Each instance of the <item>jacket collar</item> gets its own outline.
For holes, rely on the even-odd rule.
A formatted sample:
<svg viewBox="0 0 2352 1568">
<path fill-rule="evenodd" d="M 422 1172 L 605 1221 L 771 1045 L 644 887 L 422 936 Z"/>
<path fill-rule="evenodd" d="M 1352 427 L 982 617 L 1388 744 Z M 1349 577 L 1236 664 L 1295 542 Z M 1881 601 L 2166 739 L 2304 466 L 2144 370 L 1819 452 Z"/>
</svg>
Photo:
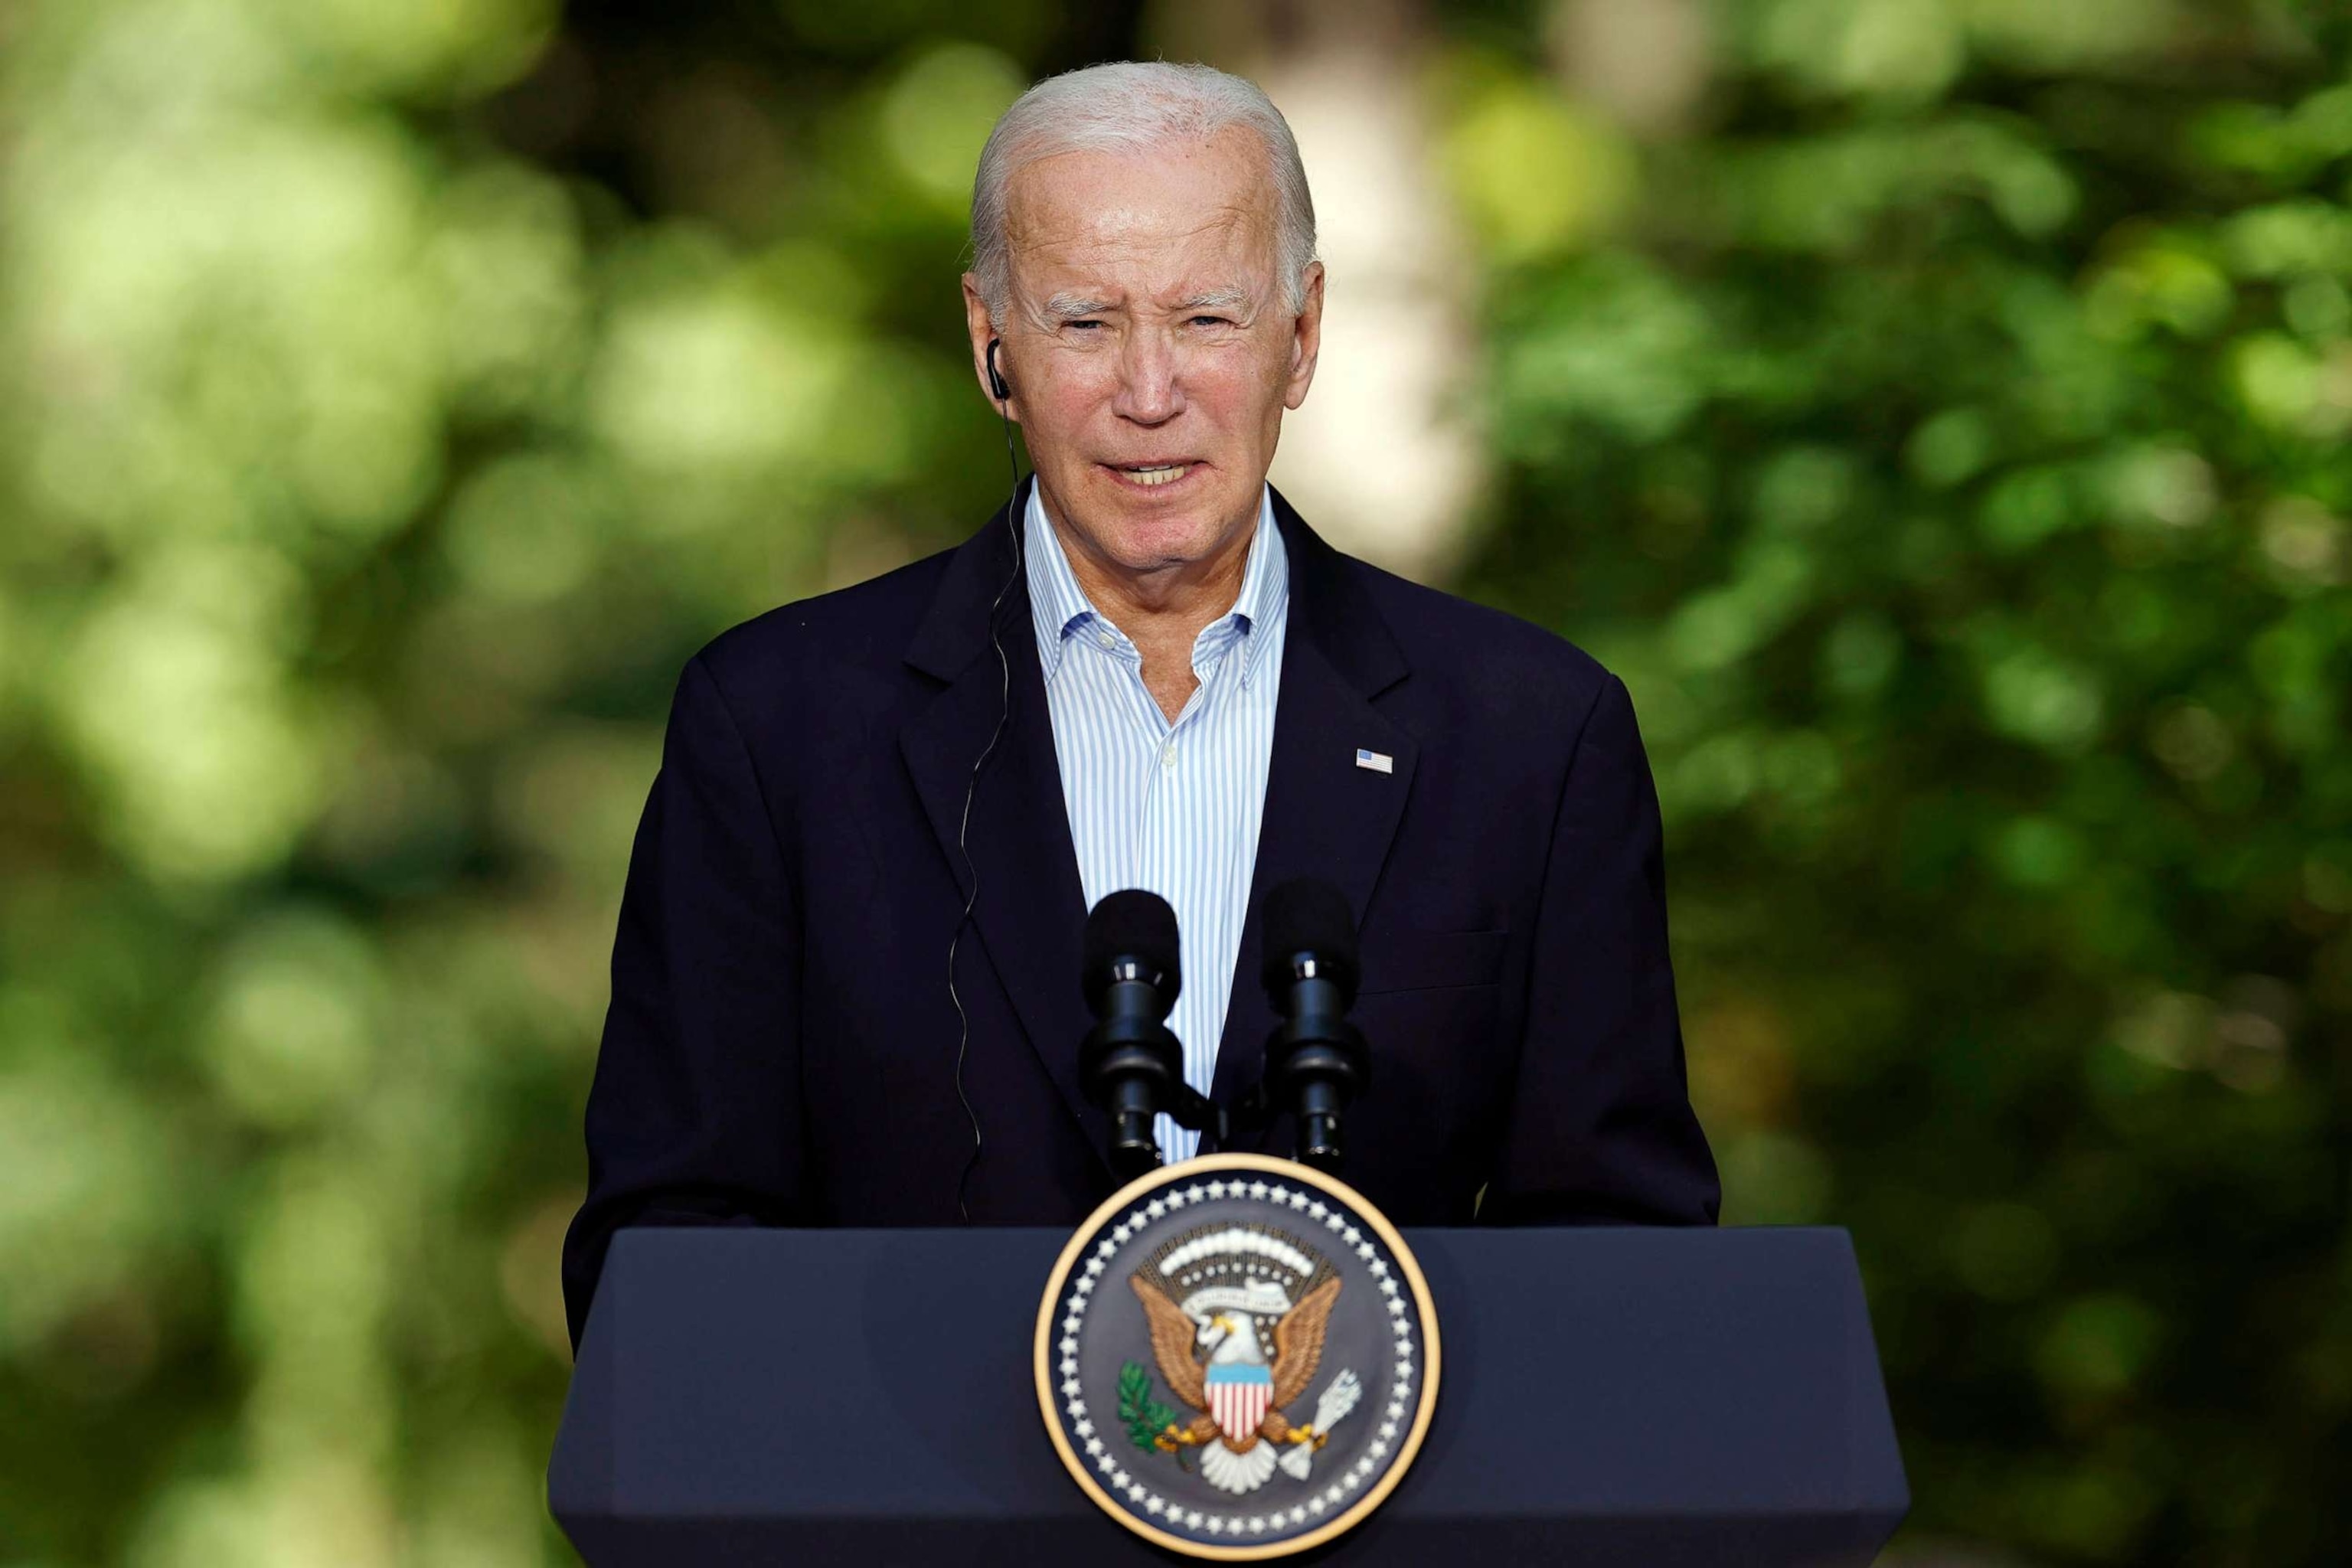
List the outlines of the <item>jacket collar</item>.
<svg viewBox="0 0 2352 1568">
<path fill-rule="evenodd" d="M 1272 516 L 1283 537 L 1289 577 L 1291 636 L 1304 629 L 1348 686 L 1366 700 L 1375 697 L 1408 676 L 1411 668 L 1359 578 L 1362 565 L 1323 541 L 1276 489 L 1267 488 Z M 950 553 L 944 576 L 905 655 L 907 663 L 937 679 L 955 682 L 990 646 L 988 609 L 1001 593 L 1000 625 L 1034 626 L 1028 573 L 1014 571 L 1013 544 L 1008 519 L 1019 520 L 1025 511 L 1032 479 L 979 531 Z"/>
</svg>

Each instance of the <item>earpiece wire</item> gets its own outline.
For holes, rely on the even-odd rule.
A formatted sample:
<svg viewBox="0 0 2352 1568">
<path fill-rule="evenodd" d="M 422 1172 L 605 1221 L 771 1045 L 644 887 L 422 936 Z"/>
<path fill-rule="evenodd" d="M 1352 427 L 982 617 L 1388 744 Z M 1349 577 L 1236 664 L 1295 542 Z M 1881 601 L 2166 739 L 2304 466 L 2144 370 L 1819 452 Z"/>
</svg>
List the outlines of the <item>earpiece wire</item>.
<svg viewBox="0 0 2352 1568">
<path fill-rule="evenodd" d="M 969 823 L 980 773 L 999 744 L 1010 719 L 1010 668 L 1002 636 L 1000 610 L 1022 575 L 1024 518 L 1018 511 L 1022 481 L 1005 397 L 996 397 L 1003 428 L 1012 483 L 1005 516 L 1012 542 L 1013 568 L 989 609 L 992 645 L 1000 662 L 1002 690 L 1000 717 L 988 742 L 973 763 L 959 822 L 958 847 L 971 889 L 950 942 L 947 960 L 949 994 L 959 1018 L 959 1038 L 954 1074 L 956 1094 L 972 1127 L 973 1147 L 958 1179 L 957 1205 L 961 1223 L 971 1223 L 965 1189 L 982 1154 L 982 1138 L 979 1120 L 964 1087 L 963 1075 L 969 1043 L 969 1019 L 956 987 L 956 957 L 962 932 L 971 921 L 979 892 L 979 879 L 967 845 Z M 993 342 L 987 360 L 992 378 L 1002 384 L 994 364 Z"/>
</svg>

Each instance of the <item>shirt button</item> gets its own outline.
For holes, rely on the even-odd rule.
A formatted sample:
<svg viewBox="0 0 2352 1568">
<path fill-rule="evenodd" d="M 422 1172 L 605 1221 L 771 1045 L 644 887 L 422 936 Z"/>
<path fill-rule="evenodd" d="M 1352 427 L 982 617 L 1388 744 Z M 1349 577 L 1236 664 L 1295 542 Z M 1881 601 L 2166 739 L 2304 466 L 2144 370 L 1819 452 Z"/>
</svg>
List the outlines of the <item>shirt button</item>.
<svg viewBox="0 0 2352 1568">
<path fill-rule="evenodd" d="M 1116 643 L 1114 637 L 1108 631 L 1097 631 L 1095 639 L 1098 647 L 1106 650 L 1113 648 Z"/>
<path fill-rule="evenodd" d="M 1176 746 L 1172 742 L 1164 747 L 1161 756 L 1161 761 L 1164 767 L 1172 769 L 1176 763 L 1177 752 Z"/>
</svg>

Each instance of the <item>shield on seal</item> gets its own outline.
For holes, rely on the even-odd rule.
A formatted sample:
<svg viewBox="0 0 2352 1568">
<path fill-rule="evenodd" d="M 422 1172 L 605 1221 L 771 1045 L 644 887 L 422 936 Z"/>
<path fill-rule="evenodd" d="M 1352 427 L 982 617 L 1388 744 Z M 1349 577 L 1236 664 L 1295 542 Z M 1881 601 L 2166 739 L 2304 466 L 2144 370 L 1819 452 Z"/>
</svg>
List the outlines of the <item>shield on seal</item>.
<svg viewBox="0 0 2352 1568">
<path fill-rule="evenodd" d="M 1272 1368 L 1263 1364 L 1210 1364 L 1204 1383 L 1210 1398 L 1210 1409 L 1219 1426 L 1235 1447 L 1243 1447 L 1255 1434 L 1268 1409 L 1273 1386 Z"/>
</svg>

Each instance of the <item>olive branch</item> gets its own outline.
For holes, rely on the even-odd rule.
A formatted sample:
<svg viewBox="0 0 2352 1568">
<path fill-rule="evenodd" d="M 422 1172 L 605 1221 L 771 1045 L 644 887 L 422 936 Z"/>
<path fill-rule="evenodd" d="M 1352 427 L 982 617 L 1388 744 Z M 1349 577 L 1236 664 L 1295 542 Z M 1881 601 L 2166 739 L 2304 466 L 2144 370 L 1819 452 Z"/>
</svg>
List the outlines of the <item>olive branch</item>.
<svg viewBox="0 0 2352 1568">
<path fill-rule="evenodd" d="M 1118 1379 L 1118 1417 L 1127 1425 L 1128 1435 L 1138 1448 L 1148 1453 L 1160 1451 L 1154 1440 L 1176 1420 L 1177 1411 L 1152 1397 L 1152 1376 L 1142 1363 L 1131 1360 L 1124 1363 Z M 1175 1455 L 1181 1469 L 1190 1470 L 1188 1452 L 1180 1447 Z"/>
</svg>

